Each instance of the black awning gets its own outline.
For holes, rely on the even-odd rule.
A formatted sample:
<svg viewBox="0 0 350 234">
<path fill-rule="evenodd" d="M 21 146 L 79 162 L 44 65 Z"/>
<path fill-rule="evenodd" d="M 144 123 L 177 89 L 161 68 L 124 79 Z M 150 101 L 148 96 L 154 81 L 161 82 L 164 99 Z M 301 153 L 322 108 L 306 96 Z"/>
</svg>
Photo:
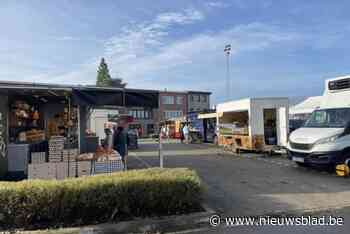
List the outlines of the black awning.
<svg viewBox="0 0 350 234">
<path fill-rule="evenodd" d="M 122 106 L 124 105 L 123 98 L 123 91 L 121 90 L 108 90 L 100 89 L 102 90 L 96 89 L 73 89 L 72 94 L 73 98 L 73 102 L 77 105 L 88 106 Z"/>
<path fill-rule="evenodd" d="M 138 90 L 126 90 L 125 93 L 125 106 L 128 107 L 139 107 L 154 108 L 158 108 L 159 103 L 158 102 L 159 98 L 159 94 L 158 92 L 154 92 Z"/>
</svg>

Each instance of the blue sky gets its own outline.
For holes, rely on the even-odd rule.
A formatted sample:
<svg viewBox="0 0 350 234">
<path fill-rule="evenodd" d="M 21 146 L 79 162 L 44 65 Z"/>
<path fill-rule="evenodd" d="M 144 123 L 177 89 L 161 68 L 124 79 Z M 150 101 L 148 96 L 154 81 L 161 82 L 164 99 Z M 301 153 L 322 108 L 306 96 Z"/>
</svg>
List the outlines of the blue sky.
<svg viewBox="0 0 350 234">
<path fill-rule="evenodd" d="M 113 77 L 121 77 L 133 88 L 184 90 L 207 90 L 213 92 L 213 103 L 226 100 L 225 89 L 226 64 L 223 49 L 226 44 L 232 44 L 231 66 L 232 90 L 231 99 L 253 96 L 310 96 L 322 94 L 325 78 L 350 74 L 350 24 L 350 1 L 324 1 L 320 0 L 298 1 L 243 0 L 219 1 L 212 0 L 138 1 L 131 0 L 125 1 L 67 1 L 24 1 L 1 0 L 0 5 L 0 80 L 62 83 L 69 84 L 95 84 L 96 70 L 101 57 L 105 57 Z"/>
</svg>

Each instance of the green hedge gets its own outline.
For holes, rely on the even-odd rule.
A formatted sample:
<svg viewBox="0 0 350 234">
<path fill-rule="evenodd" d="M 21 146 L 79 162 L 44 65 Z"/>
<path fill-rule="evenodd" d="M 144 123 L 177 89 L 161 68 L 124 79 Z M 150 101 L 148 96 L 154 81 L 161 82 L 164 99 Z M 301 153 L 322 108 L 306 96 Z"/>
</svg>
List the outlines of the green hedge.
<svg viewBox="0 0 350 234">
<path fill-rule="evenodd" d="M 185 213 L 198 210 L 201 202 L 203 190 L 200 180 L 195 171 L 183 168 L 173 169 L 164 169 L 155 168 L 143 170 L 134 170 L 106 175 L 100 175 L 59 181 L 53 180 L 31 180 L 19 182 L 0 182 L 0 225 L 4 228 L 19 228 L 52 227 L 65 225 L 93 223 L 106 221 L 115 215 L 117 219 L 122 218 L 165 215 Z"/>
</svg>

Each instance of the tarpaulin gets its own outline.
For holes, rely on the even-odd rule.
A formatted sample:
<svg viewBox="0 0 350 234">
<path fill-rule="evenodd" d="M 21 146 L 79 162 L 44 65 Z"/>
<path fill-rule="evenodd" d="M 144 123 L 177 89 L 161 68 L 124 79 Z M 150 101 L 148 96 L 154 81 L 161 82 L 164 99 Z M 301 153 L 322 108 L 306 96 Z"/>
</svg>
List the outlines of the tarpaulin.
<svg viewBox="0 0 350 234">
<path fill-rule="evenodd" d="M 125 105 L 128 107 L 143 107 L 154 108 L 158 108 L 159 103 L 159 96 L 158 92 L 153 92 L 137 90 L 126 90 L 125 93 Z"/>
<path fill-rule="evenodd" d="M 107 90 L 87 89 L 73 89 L 72 94 L 73 98 L 73 102 L 78 105 L 87 106 L 123 106 L 124 102 L 123 101 L 123 91 L 121 90 Z"/>
<path fill-rule="evenodd" d="M 154 92 L 138 90 L 124 90 L 94 89 L 73 89 L 72 95 L 73 97 L 73 102 L 78 105 L 87 106 L 118 106 L 135 107 L 139 107 L 158 108 L 158 92 Z"/>
</svg>

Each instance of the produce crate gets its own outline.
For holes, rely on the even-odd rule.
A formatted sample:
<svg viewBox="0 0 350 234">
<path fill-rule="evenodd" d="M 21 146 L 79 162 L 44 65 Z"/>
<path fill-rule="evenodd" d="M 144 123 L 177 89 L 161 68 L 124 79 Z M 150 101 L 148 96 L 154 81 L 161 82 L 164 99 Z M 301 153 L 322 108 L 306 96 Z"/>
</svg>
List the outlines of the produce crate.
<svg viewBox="0 0 350 234">
<path fill-rule="evenodd" d="M 117 158 L 119 159 L 114 159 L 109 161 L 110 169 L 109 167 L 110 172 L 113 172 L 122 171 L 124 167 L 121 158 Z"/>
<path fill-rule="evenodd" d="M 93 173 L 94 174 L 101 174 L 108 173 L 109 164 L 108 161 L 104 161 L 100 162 L 96 161 L 92 164 L 94 164 Z"/>
<path fill-rule="evenodd" d="M 28 167 L 28 179 L 56 179 L 56 167 L 55 163 L 43 163 L 41 164 L 29 164 Z"/>
<path fill-rule="evenodd" d="M 60 180 L 68 178 L 76 177 L 76 173 L 77 167 L 76 169 L 77 165 L 76 162 L 58 162 L 60 163 L 55 163 L 56 165 L 56 179 Z"/>
<path fill-rule="evenodd" d="M 64 147 L 65 137 L 58 136 L 54 136 L 50 138 L 49 143 L 49 162 L 61 162 L 62 160 L 62 153 L 64 149 Z"/>
<path fill-rule="evenodd" d="M 46 161 L 46 152 L 35 152 L 31 153 L 31 162 L 32 164 L 36 164 L 45 163 Z"/>
<path fill-rule="evenodd" d="M 92 161 L 78 161 L 77 164 L 77 173 L 78 177 L 84 176 L 88 176 L 92 174 Z"/>
<path fill-rule="evenodd" d="M 122 171 L 123 169 L 123 164 L 121 158 L 115 158 L 117 159 L 113 159 L 104 161 L 95 161 L 93 164 L 93 174 L 114 173 L 112 172 Z"/>
</svg>

